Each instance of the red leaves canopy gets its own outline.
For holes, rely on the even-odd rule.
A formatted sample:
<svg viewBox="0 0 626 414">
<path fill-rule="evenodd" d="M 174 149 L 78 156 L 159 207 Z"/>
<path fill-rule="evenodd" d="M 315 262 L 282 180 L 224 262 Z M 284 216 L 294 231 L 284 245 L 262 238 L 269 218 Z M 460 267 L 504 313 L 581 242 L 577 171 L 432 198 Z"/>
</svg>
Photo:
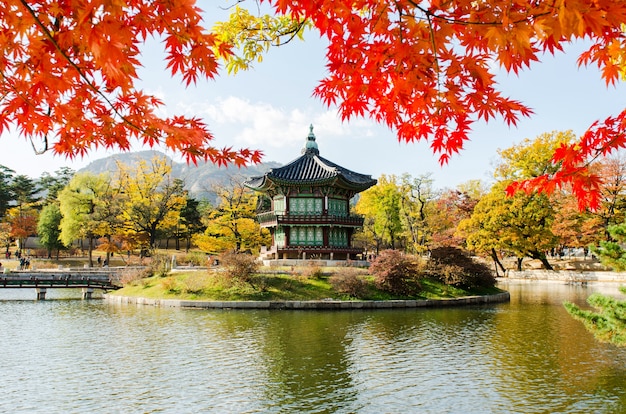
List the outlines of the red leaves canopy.
<svg viewBox="0 0 626 414">
<path fill-rule="evenodd" d="M 213 48 L 219 48 L 222 55 L 230 53 L 227 46 L 216 44 L 214 36 L 204 30 L 198 8 L 193 0 L 5 0 L 0 5 L 0 126 L 0 133 L 16 124 L 19 132 L 35 142 L 40 141 L 44 148 L 71 157 L 84 154 L 96 147 L 129 149 L 133 138 L 150 146 L 160 143 L 182 154 L 189 161 L 207 160 L 222 165 L 231 162 L 239 165 L 260 160 L 260 151 L 220 149 L 211 146 L 212 135 L 200 119 L 180 117 L 161 118 L 154 111 L 163 104 L 156 98 L 146 94 L 136 88 L 140 48 L 148 36 L 162 36 L 167 54 L 167 66 L 173 75 L 180 74 L 187 86 L 201 77 L 213 79 L 219 66 Z"/>
<path fill-rule="evenodd" d="M 495 64 L 515 73 L 539 60 L 539 54 L 560 52 L 563 43 L 582 38 L 591 40 L 591 47 L 579 57 L 579 64 L 597 64 L 607 84 L 615 83 L 624 73 L 626 50 L 622 28 L 626 21 L 626 3 L 613 0 L 449 0 L 349 0 L 266 0 L 277 13 L 288 13 L 299 19 L 307 17 L 329 42 L 327 57 L 328 74 L 313 92 L 325 103 L 338 105 L 343 119 L 365 115 L 394 129 L 400 141 L 428 140 L 442 163 L 462 149 L 474 121 L 502 117 L 509 125 L 532 113 L 527 106 L 500 93 L 494 78 Z M 136 88 L 139 47 L 150 34 L 163 37 L 171 74 L 180 74 L 188 86 L 200 77 L 213 78 L 218 71 L 217 57 L 231 54 L 228 45 L 220 44 L 213 35 L 204 31 L 195 0 L 4 0 L 0 5 L 0 94 L 0 132 L 15 123 L 22 134 L 49 142 L 56 152 L 75 157 L 97 146 L 129 148 L 132 137 L 150 145 L 160 142 L 185 155 L 191 161 L 205 158 L 217 163 L 259 161 L 259 151 L 219 149 L 210 146 L 212 137 L 201 120 L 180 117 L 160 118 L 154 112 L 161 102 Z M 593 125 L 577 145 L 565 146 L 555 153 L 553 162 L 562 166 L 558 173 L 517 184 L 510 189 L 549 190 L 570 183 L 583 205 L 596 206 L 599 181 L 586 167 L 593 158 L 623 146 L 626 112 Z"/>
<path fill-rule="evenodd" d="M 268 0 L 278 11 L 310 19 L 330 43 L 327 54 L 329 74 L 314 91 L 326 104 L 338 104 L 343 118 L 367 115 L 397 131 L 398 140 L 409 141 L 427 139 L 443 164 L 463 147 L 473 122 L 500 116 L 509 124 L 515 124 L 520 117 L 530 115 L 531 111 L 521 103 L 503 96 L 497 88 L 492 67 L 497 65 L 515 73 L 539 60 L 539 54 L 560 52 L 562 44 L 578 38 L 590 39 L 593 46 L 579 57 L 579 64 L 597 64 L 607 84 L 615 83 L 624 72 L 626 61 L 623 26 L 626 22 L 626 5 L 623 1 L 603 0 L 558 0 L 548 1 L 514 0 L 453 0 L 449 1 L 379 0 Z M 564 147 L 554 155 L 553 163 L 562 164 L 559 173 L 519 183 L 510 190 L 549 190 L 570 183 L 583 206 L 597 207 L 600 179 L 588 171 L 587 165 L 595 157 L 624 146 L 625 112 L 591 127 L 578 144 Z"/>
</svg>

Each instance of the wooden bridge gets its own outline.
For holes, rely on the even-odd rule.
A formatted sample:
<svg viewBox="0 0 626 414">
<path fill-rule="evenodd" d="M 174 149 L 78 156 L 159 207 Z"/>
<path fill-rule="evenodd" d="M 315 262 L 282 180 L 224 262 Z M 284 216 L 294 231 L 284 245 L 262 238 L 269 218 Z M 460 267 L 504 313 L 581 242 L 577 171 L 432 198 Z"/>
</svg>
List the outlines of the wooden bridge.
<svg viewBox="0 0 626 414">
<path fill-rule="evenodd" d="M 64 269 L 52 270 L 48 269 L 42 270 L 10 270 L 6 269 L 0 275 L 0 289 L 7 288 L 35 288 L 37 292 L 37 300 L 44 300 L 48 288 L 78 288 L 82 289 L 82 295 L 83 299 L 90 299 L 95 289 L 108 290 L 113 290 L 121 287 L 119 280 L 119 269 L 111 268 L 103 269 Z"/>
</svg>

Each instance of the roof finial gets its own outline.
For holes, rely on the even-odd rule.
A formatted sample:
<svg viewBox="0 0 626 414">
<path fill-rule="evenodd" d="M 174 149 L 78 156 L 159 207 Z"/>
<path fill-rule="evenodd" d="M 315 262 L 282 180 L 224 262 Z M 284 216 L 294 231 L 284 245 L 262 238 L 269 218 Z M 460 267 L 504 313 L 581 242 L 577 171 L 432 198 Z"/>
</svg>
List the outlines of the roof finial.
<svg viewBox="0 0 626 414">
<path fill-rule="evenodd" d="M 313 131 L 313 126 L 311 123 L 310 127 L 310 131 L 307 138 L 305 145 L 305 146 L 302 151 L 303 154 L 308 153 L 312 153 L 319 156 L 319 152 L 317 144 L 315 135 Z"/>
</svg>

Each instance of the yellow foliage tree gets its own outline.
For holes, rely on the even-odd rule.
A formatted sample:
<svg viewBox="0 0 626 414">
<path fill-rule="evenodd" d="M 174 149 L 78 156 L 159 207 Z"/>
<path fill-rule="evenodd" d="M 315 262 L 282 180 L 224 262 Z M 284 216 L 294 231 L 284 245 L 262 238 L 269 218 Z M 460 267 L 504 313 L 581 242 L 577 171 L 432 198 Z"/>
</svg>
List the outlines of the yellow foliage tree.
<svg viewBox="0 0 626 414">
<path fill-rule="evenodd" d="M 150 250 L 156 248 L 158 232 L 163 229 L 174 226 L 180 216 L 180 212 L 186 203 L 186 195 L 183 188 L 182 180 L 171 178 L 171 167 L 164 158 L 154 157 L 150 163 L 141 160 L 137 166 L 129 166 L 118 162 L 118 184 L 121 191 L 124 195 L 121 211 L 125 229 L 125 239 L 142 243 L 141 250 Z"/>
</svg>

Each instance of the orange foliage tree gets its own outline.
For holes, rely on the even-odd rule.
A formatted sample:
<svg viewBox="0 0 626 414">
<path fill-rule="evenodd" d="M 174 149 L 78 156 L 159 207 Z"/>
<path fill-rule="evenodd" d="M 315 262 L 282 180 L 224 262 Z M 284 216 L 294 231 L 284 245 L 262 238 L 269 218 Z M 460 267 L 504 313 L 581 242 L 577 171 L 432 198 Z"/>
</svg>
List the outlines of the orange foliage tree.
<svg viewBox="0 0 626 414">
<path fill-rule="evenodd" d="M 200 13 L 193 0 L 121 0 L 4 0 L 0 5 L 0 133 L 13 126 L 40 151 L 52 150 L 71 158 L 99 147 L 128 150 L 133 139 L 150 146 L 161 144 L 180 153 L 189 161 L 207 160 L 222 165 L 232 162 L 238 165 L 260 161 L 260 151 L 217 149 L 210 144 L 213 137 L 201 119 L 180 116 L 160 117 L 155 111 L 163 104 L 156 97 L 145 93 L 137 87 L 140 47 L 149 36 L 162 37 L 167 55 L 167 65 L 172 75 L 180 74 L 187 87 L 199 78 L 213 78 L 219 69 L 215 54 L 229 55 L 229 44 L 215 43 L 215 36 L 204 30 Z"/>
<path fill-rule="evenodd" d="M 327 105 L 337 105 L 343 120 L 365 115 L 393 129 L 401 141 L 427 140 L 443 164 L 464 146 L 473 123 L 500 117 L 512 125 L 532 110 L 499 92 L 494 76 L 496 64 L 513 73 L 530 66 L 544 53 L 556 54 L 566 43 L 585 38 L 591 45 L 578 59 L 580 65 L 598 65 L 607 84 L 616 83 L 622 73 L 626 56 L 623 27 L 626 22 L 626 3 L 613 0 L 423 0 L 264 0 L 277 15 L 289 15 L 298 21 L 306 21 L 329 40 L 326 56 L 328 73 L 313 92 Z M 217 57 L 227 59 L 232 53 L 231 45 L 202 30 L 201 15 L 193 0 L 5 0 L 0 6 L 0 74 L 1 111 L 0 132 L 14 122 L 23 134 L 40 139 L 59 153 L 75 156 L 95 146 L 129 148 L 129 137 L 135 137 L 150 145 L 160 142 L 186 155 L 189 160 L 208 159 L 216 163 L 258 161 L 260 153 L 247 150 L 216 149 L 210 146 L 211 136 L 200 119 L 176 117 L 162 119 L 154 113 L 160 101 L 136 88 L 139 47 L 148 35 L 164 37 L 168 66 L 173 74 L 181 74 L 188 85 L 200 77 L 212 78 L 218 70 Z M 508 190 L 547 191 L 569 184 L 582 206 L 598 207 L 601 178 L 588 169 L 590 161 L 625 145 L 626 111 L 593 124 L 577 143 L 565 144 L 554 153 L 553 162 L 561 166 L 557 172 L 513 184 Z"/>
</svg>

